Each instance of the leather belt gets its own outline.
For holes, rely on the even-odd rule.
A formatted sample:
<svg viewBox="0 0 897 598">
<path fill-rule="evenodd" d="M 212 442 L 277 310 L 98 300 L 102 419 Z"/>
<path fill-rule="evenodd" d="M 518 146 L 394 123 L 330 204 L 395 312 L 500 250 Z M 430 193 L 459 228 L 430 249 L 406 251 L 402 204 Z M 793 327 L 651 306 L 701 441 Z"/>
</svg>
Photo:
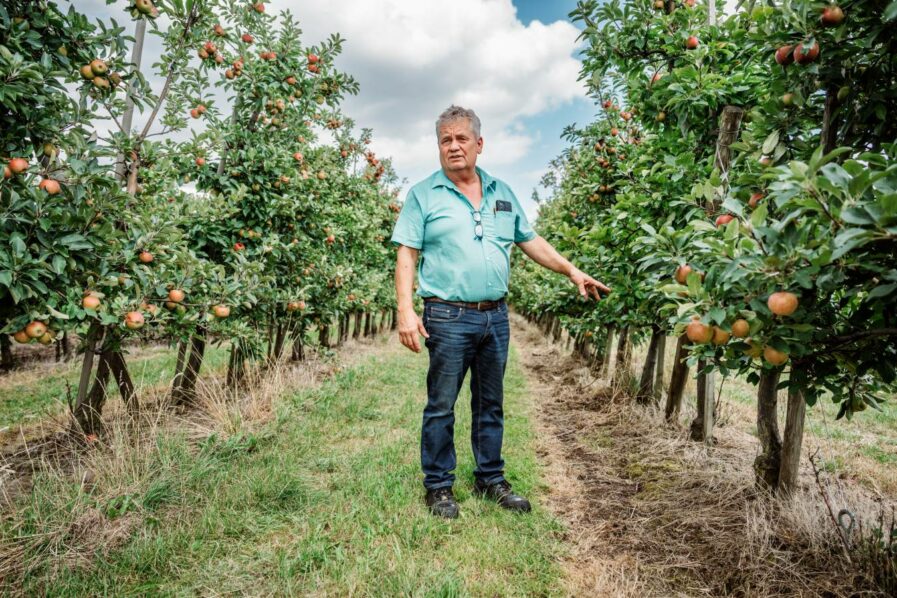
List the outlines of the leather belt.
<svg viewBox="0 0 897 598">
<path fill-rule="evenodd" d="M 505 302 L 504 298 L 493 301 L 467 302 L 453 301 L 448 301 L 434 296 L 432 297 L 425 297 L 423 302 L 431 302 L 444 304 L 471 309 L 474 309 L 478 311 L 485 311 L 497 308 Z"/>
</svg>

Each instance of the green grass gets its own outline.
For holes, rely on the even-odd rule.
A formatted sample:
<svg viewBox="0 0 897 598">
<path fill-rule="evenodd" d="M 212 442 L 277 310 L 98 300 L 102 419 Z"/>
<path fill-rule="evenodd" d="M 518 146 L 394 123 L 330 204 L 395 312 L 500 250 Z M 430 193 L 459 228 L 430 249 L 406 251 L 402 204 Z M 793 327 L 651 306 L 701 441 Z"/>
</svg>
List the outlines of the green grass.
<svg viewBox="0 0 897 598">
<path fill-rule="evenodd" d="M 514 515 L 471 495 L 473 462 L 469 445 L 469 392 L 459 397 L 456 436 L 459 464 L 455 489 L 463 512 L 455 521 L 438 520 L 425 510 L 419 465 L 419 427 L 425 396 L 426 356 L 387 350 L 325 382 L 322 386 L 284 399 L 274 420 L 258 434 L 206 440 L 200 449 L 188 449 L 185 440 L 171 435 L 158 444 L 140 491 L 95 506 L 109 517 L 129 508 L 137 521 L 126 543 L 110 551 L 95 551 L 90 567 L 55 569 L 44 560 L 26 579 L 25 593 L 47 595 L 202 595 L 541 596 L 559 593 L 561 528 L 541 504 L 545 488 L 540 481 L 524 378 L 513 352 L 507 373 L 505 455 L 509 479 L 517 490 L 535 499 L 533 514 Z M 73 502 L 58 500 L 58 513 L 26 513 L 29 522 L 67 516 Z M 40 533 L 34 526 L 18 533 Z M 33 509 L 51 509 L 42 502 Z"/>
<path fill-rule="evenodd" d="M 70 386 L 73 394 L 76 390 L 82 361 L 79 357 L 66 364 L 43 364 L 27 365 L 25 369 L 0 378 L 0 429 L 62 412 L 67 409 L 67 390 Z M 138 389 L 146 386 L 169 383 L 173 376 L 177 352 L 172 348 L 159 348 L 138 349 L 128 358 L 129 370 Z M 222 369 L 227 364 L 228 348 L 211 345 L 206 349 L 203 371 Z"/>
</svg>

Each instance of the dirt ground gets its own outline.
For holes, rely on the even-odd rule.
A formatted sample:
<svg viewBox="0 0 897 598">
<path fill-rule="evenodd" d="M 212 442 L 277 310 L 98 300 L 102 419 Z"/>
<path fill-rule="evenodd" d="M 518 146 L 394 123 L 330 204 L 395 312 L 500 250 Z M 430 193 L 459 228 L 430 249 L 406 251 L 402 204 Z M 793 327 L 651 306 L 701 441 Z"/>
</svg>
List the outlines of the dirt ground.
<svg viewBox="0 0 897 598">
<path fill-rule="evenodd" d="M 759 447 L 749 419 L 730 416 L 715 433 L 717 443 L 712 448 L 687 440 L 688 413 L 675 425 L 665 423 L 659 408 L 637 406 L 627 394 L 609 388 L 606 380 L 596 378 L 585 364 L 548 340 L 521 316 L 512 321 L 513 338 L 533 391 L 542 460 L 549 487 L 549 506 L 565 525 L 570 551 L 563 560 L 566 590 L 570 596 L 885 596 L 875 585 L 867 566 L 849 563 L 808 464 L 801 477 L 802 491 L 787 504 L 759 493 L 754 486 L 752 464 Z M 871 526 L 885 505 L 856 484 L 822 482 L 832 504 L 849 504 L 859 521 Z"/>
</svg>

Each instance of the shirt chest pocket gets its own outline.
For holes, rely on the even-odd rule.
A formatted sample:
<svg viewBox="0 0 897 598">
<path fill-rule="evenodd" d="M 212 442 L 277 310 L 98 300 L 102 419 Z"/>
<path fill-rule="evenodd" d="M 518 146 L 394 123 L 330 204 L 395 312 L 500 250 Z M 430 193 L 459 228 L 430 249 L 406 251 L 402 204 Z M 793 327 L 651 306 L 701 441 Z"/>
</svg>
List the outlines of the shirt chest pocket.
<svg viewBox="0 0 897 598">
<path fill-rule="evenodd" d="M 514 238 L 516 218 L 514 213 L 505 211 L 496 212 L 495 221 L 495 231 L 496 237 L 502 240 L 513 242 Z"/>
</svg>

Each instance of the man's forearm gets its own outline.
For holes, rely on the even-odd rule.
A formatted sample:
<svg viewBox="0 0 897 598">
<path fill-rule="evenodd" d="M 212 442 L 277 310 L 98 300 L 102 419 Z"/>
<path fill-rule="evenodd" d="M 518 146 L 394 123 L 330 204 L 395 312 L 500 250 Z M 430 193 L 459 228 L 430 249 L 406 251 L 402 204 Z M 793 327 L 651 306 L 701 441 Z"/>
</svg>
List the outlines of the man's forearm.
<svg viewBox="0 0 897 598">
<path fill-rule="evenodd" d="M 395 280 L 397 303 L 397 307 L 399 311 L 413 309 L 413 284 L 415 271 L 419 253 L 418 250 L 404 246 L 399 246 L 397 254 L 397 260 L 395 276 Z"/>
<path fill-rule="evenodd" d="M 540 265 L 558 273 L 569 276 L 576 268 L 565 258 L 556 251 L 553 246 L 539 235 L 535 239 L 517 244 L 525 254 Z"/>
</svg>

